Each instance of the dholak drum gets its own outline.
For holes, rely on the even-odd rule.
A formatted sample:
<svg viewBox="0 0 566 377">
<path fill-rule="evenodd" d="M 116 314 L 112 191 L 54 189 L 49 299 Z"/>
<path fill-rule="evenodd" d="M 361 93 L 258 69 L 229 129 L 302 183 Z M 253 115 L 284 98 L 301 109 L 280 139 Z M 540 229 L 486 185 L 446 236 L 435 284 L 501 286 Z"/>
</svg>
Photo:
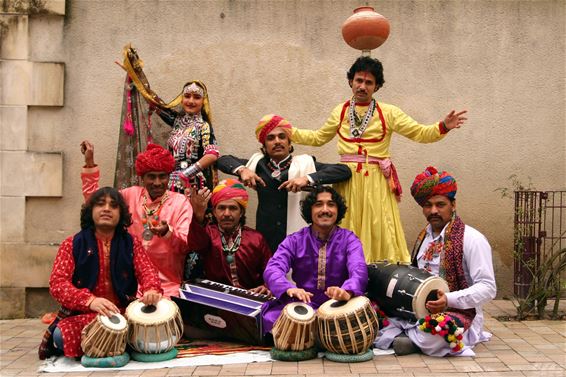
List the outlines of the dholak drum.
<svg viewBox="0 0 566 377">
<path fill-rule="evenodd" d="M 183 323 L 178 307 L 173 301 L 166 299 L 162 299 L 155 305 L 144 305 L 141 301 L 137 300 L 131 303 L 126 310 L 126 316 L 129 322 L 128 344 L 136 351 L 141 353 L 152 354 L 163 353 L 172 349 L 181 338 L 183 331 Z"/>
<path fill-rule="evenodd" d="M 449 288 L 445 280 L 426 271 L 412 266 L 392 264 L 385 262 L 368 265 L 368 297 L 376 301 L 382 310 L 389 316 L 399 317 L 415 321 L 428 315 L 429 313 L 425 306 L 427 301 L 434 301 L 438 299 L 437 294 L 438 288 L 449 293 Z"/>
<path fill-rule="evenodd" d="M 298 302 L 294 302 L 285 306 L 276 322 L 272 330 L 272 334 L 274 339 L 275 348 L 281 350 L 302 351 L 313 347 L 315 342 L 314 331 L 315 314 L 313 309 L 308 305 Z"/>
<path fill-rule="evenodd" d="M 128 329 L 128 324 L 126 320 L 122 315 L 118 314 L 109 317 L 99 314 L 93 321 L 83 328 L 81 335 L 81 348 L 86 356 L 94 358 L 111 357 L 121 355 L 125 352 Z"/>
<path fill-rule="evenodd" d="M 378 329 L 378 321 L 377 316 L 374 310 L 371 306 L 368 298 L 363 296 L 359 296 L 346 301 L 342 301 L 330 300 L 321 305 L 317 311 L 318 333 L 318 338 L 320 342 L 328 351 L 339 354 L 360 354 L 367 351 L 375 339 Z"/>
</svg>

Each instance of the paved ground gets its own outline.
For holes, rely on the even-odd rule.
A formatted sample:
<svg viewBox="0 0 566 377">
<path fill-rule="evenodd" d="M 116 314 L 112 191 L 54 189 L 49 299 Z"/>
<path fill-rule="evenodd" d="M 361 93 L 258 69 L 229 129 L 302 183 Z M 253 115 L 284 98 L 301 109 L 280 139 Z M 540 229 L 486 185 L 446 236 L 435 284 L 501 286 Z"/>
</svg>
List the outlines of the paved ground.
<svg viewBox="0 0 566 377">
<path fill-rule="evenodd" d="M 475 350 L 477 357 L 445 358 L 434 358 L 418 354 L 399 357 L 392 355 L 375 357 L 373 361 L 353 364 L 340 364 L 321 359 L 302 362 L 274 362 L 217 366 L 204 366 L 184 368 L 111 372 L 67 373 L 60 374 L 50 373 L 37 373 L 40 362 L 37 358 L 37 347 L 46 326 L 37 319 L 32 319 L 0 321 L 0 376 L 38 376 L 51 377 L 60 376 L 83 377 L 123 376 L 269 376 L 276 375 L 281 377 L 298 376 L 344 377 L 349 376 L 416 376 L 445 375 L 449 377 L 474 376 L 566 376 L 566 321 L 552 321 L 548 320 L 519 322 L 499 321 L 495 318 L 507 315 L 512 316 L 516 313 L 510 301 L 495 301 L 486 307 L 487 316 L 486 327 L 495 335 L 490 342 L 478 345 Z"/>
</svg>

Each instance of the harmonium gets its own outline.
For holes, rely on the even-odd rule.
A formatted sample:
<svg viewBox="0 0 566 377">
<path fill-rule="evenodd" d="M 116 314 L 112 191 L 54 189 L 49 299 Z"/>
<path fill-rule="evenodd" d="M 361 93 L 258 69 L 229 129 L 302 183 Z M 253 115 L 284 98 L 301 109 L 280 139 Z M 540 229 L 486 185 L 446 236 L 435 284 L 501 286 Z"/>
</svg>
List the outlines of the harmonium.
<svg viewBox="0 0 566 377">
<path fill-rule="evenodd" d="M 262 345 L 266 344 L 263 334 L 261 315 L 261 305 L 271 299 L 266 295 L 253 293 L 247 290 L 207 280 L 198 280 L 190 283 L 184 283 L 180 291 L 180 297 L 172 297 L 179 307 L 185 323 L 198 328 L 206 330 L 221 338 L 230 338 L 254 345 Z"/>
</svg>

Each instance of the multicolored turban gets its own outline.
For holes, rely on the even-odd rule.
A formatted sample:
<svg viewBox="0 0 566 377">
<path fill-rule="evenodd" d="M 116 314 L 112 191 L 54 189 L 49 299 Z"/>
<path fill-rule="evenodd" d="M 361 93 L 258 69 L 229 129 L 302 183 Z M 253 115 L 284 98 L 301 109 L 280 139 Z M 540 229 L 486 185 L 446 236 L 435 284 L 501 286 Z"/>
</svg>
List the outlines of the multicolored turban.
<svg viewBox="0 0 566 377">
<path fill-rule="evenodd" d="M 213 190 L 211 200 L 212 206 L 215 207 L 219 202 L 232 199 L 239 203 L 243 208 L 247 208 L 248 201 L 249 197 L 244 185 L 244 184 L 237 180 L 229 178 L 221 181 L 219 183 Z"/>
<path fill-rule="evenodd" d="M 278 115 L 272 114 L 267 115 L 263 116 L 256 127 L 255 133 L 258 140 L 261 144 L 265 144 L 266 137 L 271 131 L 277 127 L 282 127 L 289 137 L 291 136 L 291 132 L 292 126 L 287 120 L 282 117 Z"/>
<path fill-rule="evenodd" d="M 169 174 L 174 170 L 175 164 L 175 160 L 169 151 L 157 144 L 148 144 L 146 151 L 137 155 L 135 166 L 136 172 L 139 177 L 149 172 L 165 172 Z"/>
<path fill-rule="evenodd" d="M 445 171 L 440 172 L 434 167 L 429 166 L 423 173 L 417 175 L 411 187 L 411 194 L 419 205 L 423 206 L 427 200 L 436 195 L 443 195 L 454 201 L 457 190 L 457 186 L 455 178 Z"/>
</svg>

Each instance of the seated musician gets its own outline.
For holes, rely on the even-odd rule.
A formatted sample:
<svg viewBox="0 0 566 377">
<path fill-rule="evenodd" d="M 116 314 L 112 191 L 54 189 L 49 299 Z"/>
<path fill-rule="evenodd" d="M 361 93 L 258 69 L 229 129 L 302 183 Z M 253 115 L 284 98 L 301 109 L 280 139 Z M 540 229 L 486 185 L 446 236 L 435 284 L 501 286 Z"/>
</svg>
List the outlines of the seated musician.
<svg viewBox="0 0 566 377">
<path fill-rule="evenodd" d="M 474 356 L 472 349 L 477 343 L 489 340 L 491 335 L 483 330 L 483 322 L 482 305 L 496 296 L 496 286 L 492 262 L 491 248 L 486 238 L 474 228 L 464 224 L 456 212 L 456 203 L 455 198 L 457 187 L 455 179 L 445 171 L 440 172 L 433 167 L 428 167 L 425 171 L 417 176 L 411 187 L 411 193 L 421 207 L 428 224 L 419 236 L 412 253 L 412 264 L 441 277 L 447 281 L 450 292 L 438 291 L 438 299 L 425 304 L 431 315 L 414 323 L 397 318 L 390 318 L 390 324 L 381 330 L 375 345 L 383 349 L 389 348 L 392 342 L 396 354 L 401 355 L 416 352 L 420 349 L 423 353 L 433 356 L 455 355 L 462 356 Z"/>
<path fill-rule="evenodd" d="M 159 277 L 156 270 L 138 239 L 131 236 L 127 230 L 131 223 L 131 214 L 121 194 L 115 188 L 105 187 L 93 193 L 81 210 L 81 231 L 73 236 L 69 237 L 61 244 L 55 259 L 49 283 L 50 293 L 62 306 L 55 321 L 50 325 L 42 340 L 39 350 L 39 358 L 44 359 L 54 354 L 62 353 L 68 357 L 77 357 L 83 354 L 80 346 L 82 329 L 92 321 L 98 314 L 110 316 L 114 313 L 123 312 L 129 303 L 134 300 L 139 288 L 142 293 L 141 301 L 148 305 L 157 303 L 162 295 Z"/>
<path fill-rule="evenodd" d="M 271 251 L 262 235 L 257 231 L 245 226 L 245 212 L 248 201 L 248 194 L 243 184 L 235 179 L 227 179 L 222 181 L 214 188 L 212 193 L 206 188 L 201 189 L 191 195 L 191 203 L 193 207 L 193 219 L 191 223 L 188 240 L 189 249 L 194 250 L 202 256 L 204 264 L 204 274 L 208 280 L 250 290 L 255 293 L 270 294 L 265 286 L 262 274 L 271 255 Z M 213 224 L 204 225 L 206 208 L 209 200 L 212 204 Z"/>
<path fill-rule="evenodd" d="M 138 237 L 142 240 L 142 245 L 157 269 L 165 296 L 178 296 L 183 274 L 183 262 L 188 252 L 187 245 L 187 236 L 192 215 L 192 211 L 189 201 L 183 194 L 167 190 L 170 174 L 176 165 L 173 157 L 167 150 L 156 144 L 148 144 L 146 151 L 137 155 L 135 165 L 136 174 L 141 178 L 143 187 L 133 186 L 125 188 L 120 191 L 129 207 L 132 215 L 132 223 L 128 230 L 133 236 Z M 94 160 L 94 145 L 84 140 L 81 144 L 81 150 L 84 155 L 85 163 L 81 174 L 83 194 L 86 201 L 99 186 L 100 172 Z"/>
<path fill-rule="evenodd" d="M 261 151 L 252 155 L 249 160 L 239 158 L 229 155 L 221 156 L 218 160 L 218 167 L 222 172 L 239 176 L 241 181 L 247 186 L 257 190 L 258 204 L 256 216 L 257 228 L 265 237 L 271 250 L 275 251 L 286 235 L 296 232 L 307 225 L 300 216 L 300 202 L 305 196 L 299 192 L 308 185 L 335 183 L 350 179 L 351 175 L 350 169 L 342 164 L 328 164 L 317 162 L 314 157 L 306 154 L 294 155 L 290 139 L 292 126 L 287 120 L 277 115 L 270 114 L 263 117 L 259 122 L 255 131 L 257 139 L 261 144 Z"/>
<path fill-rule="evenodd" d="M 302 203 L 302 217 L 310 225 L 286 237 L 270 260 L 263 275 L 267 286 L 278 300 L 268 302 L 262 307 L 263 327 L 265 333 L 270 332 L 285 305 L 295 301 L 301 301 L 316 309 L 326 301 L 330 299 L 346 301 L 355 296 L 363 295 L 366 289 L 368 278 L 367 268 L 361 243 L 354 233 L 338 226 L 347 209 L 343 199 L 333 188 L 325 186 L 316 186 L 315 190 L 310 193 Z M 285 277 L 291 268 L 294 284 Z"/>
</svg>

